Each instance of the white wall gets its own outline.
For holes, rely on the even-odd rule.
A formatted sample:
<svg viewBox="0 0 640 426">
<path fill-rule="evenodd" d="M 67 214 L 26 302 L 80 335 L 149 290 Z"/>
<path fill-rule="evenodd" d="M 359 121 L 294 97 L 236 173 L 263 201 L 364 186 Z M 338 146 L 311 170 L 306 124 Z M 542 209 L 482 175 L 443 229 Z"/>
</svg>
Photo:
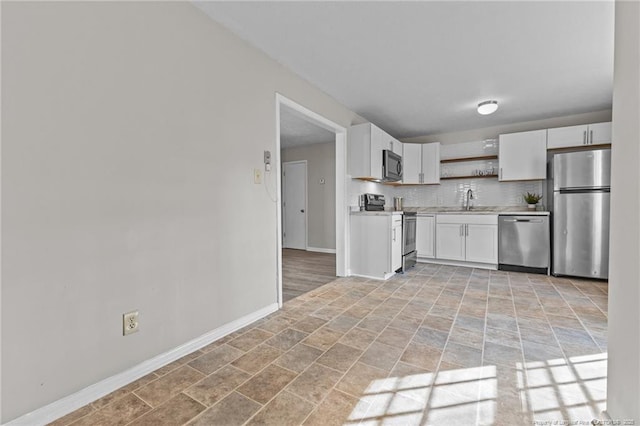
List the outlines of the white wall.
<svg viewBox="0 0 640 426">
<path fill-rule="evenodd" d="M 336 176 L 335 142 L 327 142 L 293 147 L 282 149 L 281 162 L 307 160 L 307 170 L 308 240 L 307 245 L 312 248 L 335 249 L 336 245 L 336 190 L 335 176 Z M 320 179 L 324 179 L 324 183 L 320 184 Z"/>
<path fill-rule="evenodd" d="M 638 260 L 640 256 L 640 172 L 638 167 L 640 156 L 640 2 L 616 1 L 613 113 L 612 185 L 611 204 L 609 301 L 607 411 L 613 419 L 631 419 L 640 422 L 640 267 Z"/>
<path fill-rule="evenodd" d="M 189 3 L 145 2 L 2 2 L 2 297 L 1 364 L 2 423 L 10 420 L 132 366 L 224 324 L 276 302 L 276 207 L 262 185 L 253 185 L 253 169 L 262 167 L 263 150 L 275 150 L 275 95 L 276 91 L 345 127 L 362 119 L 209 19 Z M 140 310 L 140 333 L 121 337 L 121 314 L 133 309 Z M 274 172 L 265 179 L 275 189 Z"/>
</svg>

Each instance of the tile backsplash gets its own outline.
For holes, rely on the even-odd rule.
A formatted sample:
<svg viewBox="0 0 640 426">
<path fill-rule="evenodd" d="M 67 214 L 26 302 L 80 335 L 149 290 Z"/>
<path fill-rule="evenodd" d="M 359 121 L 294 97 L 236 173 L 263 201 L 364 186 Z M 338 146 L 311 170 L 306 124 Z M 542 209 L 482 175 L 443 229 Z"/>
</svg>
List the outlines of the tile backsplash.
<svg viewBox="0 0 640 426">
<path fill-rule="evenodd" d="M 509 182 L 500 182 L 495 178 L 480 178 L 478 179 L 462 179 L 441 181 L 440 185 L 398 187 L 392 189 L 396 190 L 392 196 L 400 196 L 404 198 L 403 202 L 406 207 L 462 206 L 468 188 L 473 191 L 474 199 L 471 203 L 476 206 L 510 206 L 526 204 L 521 196 L 527 192 L 543 193 L 543 181 Z"/>
</svg>

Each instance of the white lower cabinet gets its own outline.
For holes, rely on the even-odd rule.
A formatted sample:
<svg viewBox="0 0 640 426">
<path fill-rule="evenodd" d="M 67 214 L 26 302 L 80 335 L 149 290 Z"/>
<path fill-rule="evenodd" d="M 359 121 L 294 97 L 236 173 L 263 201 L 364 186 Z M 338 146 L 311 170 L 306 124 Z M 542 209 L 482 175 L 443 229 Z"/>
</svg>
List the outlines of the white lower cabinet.
<svg viewBox="0 0 640 426">
<path fill-rule="evenodd" d="M 437 215 L 436 222 L 436 255 L 437 259 L 472 262 L 476 263 L 497 264 L 498 259 L 497 252 L 497 215 L 481 215 L 464 214 L 460 215 Z"/>
<path fill-rule="evenodd" d="M 477 224 L 470 223 L 466 225 L 466 249 L 465 251 L 466 261 L 482 263 L 497 263 L 497 244 L 498 240 L 497 233 L 497 225 Z"/>
<path fill-rule="evenodd" d="M 465 260 L 465 241 L 463 233 L 464 224 L 437 223 L 437 258 L 449 260 Z"/>
<path fill-rule="evenodd" d="M 435 258 L 435 215 L 417 215 L 416 238 L 416 249 L 418 258 Z"/>
<path fill-rule="evenodd" d="M 394 275 L 396 270 L 400 268 L 402 264 L 402 214 L 394 214 L 382 213 L 355 213 L 350 216 L 350 275 L 381 279 L 386 279 Z"/>
</svg>

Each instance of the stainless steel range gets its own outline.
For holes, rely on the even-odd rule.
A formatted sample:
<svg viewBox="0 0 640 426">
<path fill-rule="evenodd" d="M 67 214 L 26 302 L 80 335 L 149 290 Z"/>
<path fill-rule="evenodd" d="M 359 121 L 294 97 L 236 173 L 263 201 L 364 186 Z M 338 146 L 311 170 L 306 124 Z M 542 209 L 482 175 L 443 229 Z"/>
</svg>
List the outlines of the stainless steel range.
<svg viewBox="0 0 640 426">
<path fill-rule="evenodd" d="M 416 236 L 417 216 L 416 212 L 403 212 L 403 223 L 402 227 L 403 237 L 403 244 L 402 272 L 405 272 L 408 268 L 413 267 L 416 263 L 417 256 L 416 247 Z"/>
</svg>

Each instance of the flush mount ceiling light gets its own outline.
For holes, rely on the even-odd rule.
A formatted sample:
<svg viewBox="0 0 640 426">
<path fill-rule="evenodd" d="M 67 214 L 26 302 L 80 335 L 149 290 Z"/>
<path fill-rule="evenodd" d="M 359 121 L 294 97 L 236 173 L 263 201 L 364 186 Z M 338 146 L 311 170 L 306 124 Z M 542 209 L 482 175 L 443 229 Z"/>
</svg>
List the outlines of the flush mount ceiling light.
<svg viewBox="0 0 640 426">
<path fill-rule="evenodd" d="M 498 101 L 494 100 L 489 100 L 479 103 L 477 108 L 477 112 L 482 115 L 486 115 L 494 113 L 498 108 Z"/>
</svg>

